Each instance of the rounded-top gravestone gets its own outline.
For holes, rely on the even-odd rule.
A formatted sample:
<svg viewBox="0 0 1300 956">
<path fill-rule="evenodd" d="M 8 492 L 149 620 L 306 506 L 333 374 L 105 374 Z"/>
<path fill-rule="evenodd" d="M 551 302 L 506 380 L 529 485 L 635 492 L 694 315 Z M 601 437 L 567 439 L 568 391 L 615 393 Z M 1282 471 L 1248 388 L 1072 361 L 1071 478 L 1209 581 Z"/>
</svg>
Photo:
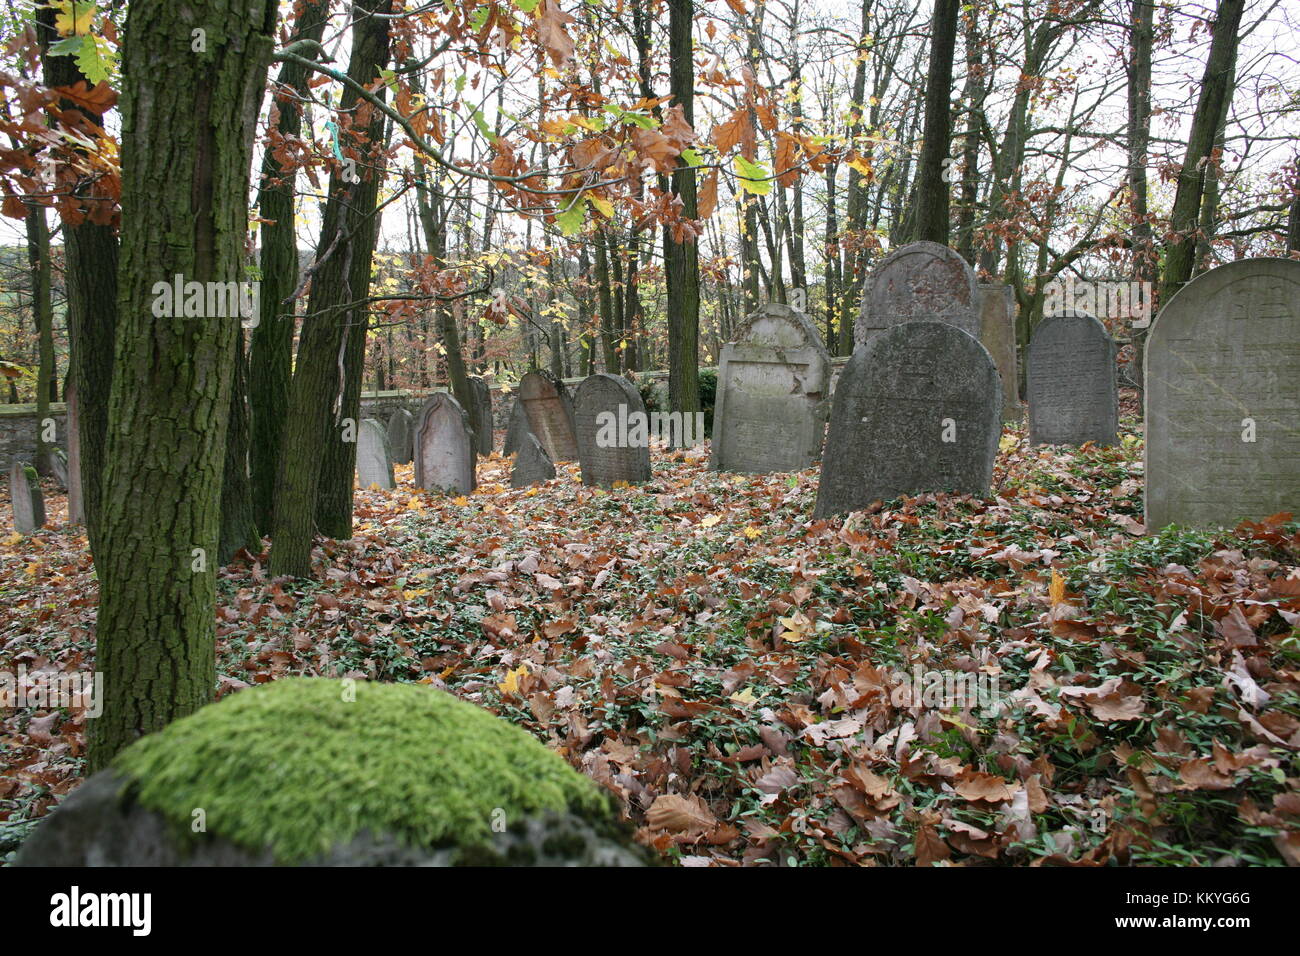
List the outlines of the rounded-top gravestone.
<svg viewBox="0 0 1300 956">
<path fill-rule="evenodd" d="M 710 465 L 711 469 L 747 473 L 799 470 L 810 466 L 820 454 L 825 424 L 826 394 L 829 388 L 831 359 L 809 317 L 784 304 L 768 304 L 747 318 L 737 331 L 734 340 L 722 348 L 714 413 Z"/>
<path fill-rule="evenodd" d="M 940 321 L 956 326 L 978 340 L 980 336 L 980 301 L 976 276 L 964 259 L 951 248 L 930 241 L 922 241 L 909 244 L 888 254 L 873 270 L 866 289 L 855 335 L 859 342 L 864 342 L 882 330 L 908 321 Z"/>
<path fill-rule="evenodd" d="M 390 416 L 387 431 L 392 459 L 394 463 L 405 464 L 410 463 L 413 459 L 414 417 L 407 409 L 398 407 Z"/>
<path fill-rule="evenodd" d="M 1100 321 L 1086 312 L 1069 311 L 1043 318 L 1035 329 L 1027 354 L 1026 370 L 1029 411 L 1029 438 L 1031 443 L 1081 445 L 1089 441 L 1102 445 L 1116 445 L 1118 425 L 1118 393 L 1115 343 Z"/>
<path fill-rule="evenodd" d="M 491 455 L 494 444 L 492 402 L 490 386 L 482 377 L 472 376 L 468 380 L 473 393 L 475 405 L 471 423 L 475 433 L 476 447 L 478 454 L 485 456 Z"/>
<path fill-rule="evenodd" d="M 939 490 L 983 496 L 989 489 L 1000 433 L 1001 391 L 997 369 L 986 349 L 972 336 L 945 322 L 908 322 L 882 331 L 856 350 L 846 365 L 835 390 L 815 512 L 818 518 L 865 508 L 875 501 Z"/>
<path fill-rule="evenodd" d="M 417 420 L 414 455 L 415 461 L 414 478 L 416 489 L 439 490 L 449 494 L 461 495 L 468 494 L 476 488 L 476 458 L 472 433 L 466 413 L 449 393 L 436 393 L 425 404 Z"/>
<path fill-rule="evenodd" d="M 1230 263 L 1204 272 L 1175 294 L 1160 312 L 1148 334 L 1145 349 L 1145 466 L 1146 526 L 1153 531 L 1172 523 L 1194 527 L 1234 526 L 1245 519 L 1258 521 L 1284 511 L 1300 515 L 1300 261 L 1259 257 Z"/>
<path fill-rule="evenodd" d="M 382 490 L 392 490 L 395 486 L 392 460 L 386 431 L 381 423 L 375 419 L 367 418 L 360 423 L 357 438 L 356 470 L 359 487 L 364 490 L 376 487 Z"/>
<path fill-rule="evenodd" d="M 584 485 L 608 486 L 618 482 L 637 483 L 649 480 L 651 471 L 649 451 L 650 423 L 642 398 L 631 382 L 621 376 L 595 372 L 578 385 L 574 400 L 578 454 Z"/>
</svg>

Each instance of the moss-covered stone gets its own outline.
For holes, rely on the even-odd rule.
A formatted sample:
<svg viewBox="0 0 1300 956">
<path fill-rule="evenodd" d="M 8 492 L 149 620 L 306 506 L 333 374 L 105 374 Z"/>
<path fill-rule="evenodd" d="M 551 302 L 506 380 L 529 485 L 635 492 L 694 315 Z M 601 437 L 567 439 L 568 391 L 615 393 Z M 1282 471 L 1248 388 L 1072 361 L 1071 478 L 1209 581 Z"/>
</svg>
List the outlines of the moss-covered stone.
<svg viewBox="0 0 1300 956">
<path fill-rule="evenodd" d="M 95 809 L 78 811 L 73 794 L 64 825 L 84 844 L 89 832 L 131 830 L 195 856 L 194 862 L 229 862 L 232 853 L 246 852 L 248 863 L 417 863 L 430 864 L 641 863 L 618 823 L 611 799 L 524 731 L 446 693 L 422 686 L 315 679 L 286 679 L 235 694 L 136 742 L 118 755 L 111 768 L 113 787 L 83 785 Z M 23 854 L 29 862 L 52 862 L 37 832 Z M 116 838 L 102 862 L 119 858 L 127 840 Z M 201 809 L 206 832 L 193 833 L 195 811 Z M 105 822 L 105 793 L 112 795 L 112 819 Z"/>
</svg>

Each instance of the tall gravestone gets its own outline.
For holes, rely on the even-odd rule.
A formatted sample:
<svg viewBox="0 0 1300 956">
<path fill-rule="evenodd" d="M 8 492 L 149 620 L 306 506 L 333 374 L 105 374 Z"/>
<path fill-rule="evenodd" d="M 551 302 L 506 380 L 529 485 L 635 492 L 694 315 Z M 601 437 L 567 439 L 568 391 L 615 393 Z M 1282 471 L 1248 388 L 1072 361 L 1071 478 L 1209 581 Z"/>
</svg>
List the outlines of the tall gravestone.
<svg viewBox="0 0 1300 956">
<path fill-rule="evenodd" d="M 1015 324 L 1016 314 L 1014 295 L 1011 286 L 1000 284 L 979 284 L 980 306 L 980 341 L 989 352 L 998 369 L 1002 388 L 1004 421 L 1019 421 L 1024 411 L 1018 398 L 1020 393 Z"/>
<path fill-rule="evenodd" d="M 407 409 L 398 407 L 390 417 L 387 429 L 387 434 L 393 463 L 406 464 L 413 460 L 413 445 L 414 417 Z"/>
<path fill-rule="evenodd" d="M 29 535 L 45 525 L 46 520 L 43 497 L 38 476 L 35 469 L 23 462 L 15 460 L 10 470 L 10 491 L 16 531 L 24 535 Z"/>
<path fill-rule="evenodd" d="M 1149 333 L 1145 348 L 1145 500 L 1147 528 L 1155 531 L 1171 523 L 1195 527 L 1234 526 L 1243 519 L 1259 520 L 1284 511 L 1300 514 L 1300 261 L 1259 257 L 1226 264 L 1199 275 L 1173 296 L 1160 312 Z"/>
<path fill-rule="evenodd" d="M 575 432 L 575 410 L 564 384 L 543 371 L 534 370 L 524 375 L 519 384 L 517 392 L 526 414 L 530 431 L 539 439 L 552 461 L 570 461 L 578 459 Z"/>
<path fill-rule="evenodd" d="M 1103 445 L 1116 445 L 1118 425 L 1118 393 L 1115 343 L 1099 320 L 1085 312 L 1069 311 L 1043 318 L 1035 329 L 1027 354 L 1027 396 L 1029 407 L 1029 438 L 1031 443 L 1080 445 L 1088 441 Z"/>
<path fill-rule="evenodd" d="M 51 457 L 51 466 L 55 478 L 66 493 L 68 487 L 69 476 L 68 471 L 68 462 L 66 453 L 60 448 L 55 448 Z"/>
<path fill-rule="evenodd" d="M 474 376 L 469 378 L 469 383 L 473 392 L 475 404 L 474 415 L 471 423 L 475 433 L 477 453 L 486 457 L 492 453 L 494 442 L 491 392 L 487 382 L 482 377 Z"/>
<path fill-rule="evenodd" d="M 769 304 L 747 318 L 737 331 L 736 338 L 722 348 L 713 421 L 710 467 L 715 470 L 749 473 L 792 471 L 809 467 L 820 454 L 825 424 L 825 413 L 832 361 L 809 317 L 783 304 Z"/>
<path fill-rule="evenodd" d="M 417 489 L 438 490 L 449 494 L 462 495 L 470 493 L 476 486 L 476 455 L 468 415 L 449 393 L 437 393 L 426 402 L 417 418 L 414 453 L 414 479 Z"/>
<path fill-rule="evenodd" d="M 855 341 L 864 343 L 881 330 L 909 321 L 940 321 L 956 326 L 979 340 L 981 332 L 979 290 L 974 272 L 961 256 L 951 248 L 929 241 L 908 244 L 890 253 L 874 269 L 865 288 L 859 319 L 855 326 Z"/>
<path fill-rule="evenodd" d="M 856 350 L 843 371 L 835 391 L 815 513 L 825 517 L 866 507 L 875 500 L 935 491 L 948 491 L 982 496 L 988 492 L 1000 435 L 1001 392 L 996 365 L 978 340 L 950 324 L 932 321 L 904 323 L 880 332 Z"/>
<path fill-rule="evenodd" d="M 70 377 L 65 391 L 68 463 L 67 500 L 68 514 L 67 521 L 70 526 L 84 523 L 84 511 L 81 468 L 78 397 L 74 381 Z"/>
<path fill-rule="evenodd" d="M 387 433 L 382 424 L 378 420 L 368 418 L 361 421 L 357 436 L 356 470 L 359 487 L 364 490 L 377 486 L 380 490 L 392 490 L 395 486 L 392 460 Z"/>
<path fill-rule="evenodd" d="M 574 407 L 578 452 L 583 484 L 594 486 L 607 486 L 619 481 L 637 483 L 649 480 L 651 472 L 649 450 L 649 420 L 639 392 L 629 381 L 621 376 L 598 372 L 587 377 L 576 389 Z"/>
<path fill-rule="evenodd" d="M 520 439 L 511 473 L 511 487 L 518 489 L 552 479 L 557 475 L 554 466 L 536 437 L 529 432 L 524 432 Z"/>
</svg>

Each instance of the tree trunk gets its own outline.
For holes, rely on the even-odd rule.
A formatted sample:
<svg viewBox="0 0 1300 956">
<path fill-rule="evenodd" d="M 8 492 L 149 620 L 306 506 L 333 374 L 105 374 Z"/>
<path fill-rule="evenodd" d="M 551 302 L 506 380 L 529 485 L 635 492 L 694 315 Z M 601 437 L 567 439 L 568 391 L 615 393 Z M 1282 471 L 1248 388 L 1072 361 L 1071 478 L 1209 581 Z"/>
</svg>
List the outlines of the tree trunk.
<svg viewBox="0 0 1300 956">
<path fill-rule="evenodd" d="M 667 320 L 669 344 L 669 411 L 687 413 L 700 411 L 698 356 L 699 312 L 699 269 L 697 245 L 693 238 L 680 243 L 673 240 L 671 229 L 665 228 L 664 239 Z M 685 122 L 694 123 L 693 6 L 691 0 L 669 0 L 670 91 L 673 105 L 681 106 Z M 672 175 L 672 190 L 682 201 L 681 218 L 696 219 L 697 205 L 695 171 L 679 157 L 679 168 Z"/>
<path fill-rule="evenodd" d="M 241 548 L 247 548 L 252 555 L 261 552 L 261 543 L 254 515 L 249 469 L 250 420 L 246 400 L 248 385 L 247 359 L 241 330 L 235 345 L 226 447 L 223 472 L 218 564 L 224 568 Z"/>
<path fill-rule="evenodd" d="M 352 170 L 345 164 L 331 174 L 328 198 L 323 216 L 307 313 L 303 318 L 277 477 L 270 569 L 273 575 L 309 576 L 313 532 L 323 517 L 328 527 L 320 527 L 321 533 L 349 536 L 357 422 L 345 423 L 347 372 L 350 322 L 366 322 L 368 306 L 345 307 L 367 297 L 377 194 L 382 174 L 364 160 L 370 148 L 381 146 L 384 126 L 382 115 L 375 110 L 365 131 L 369 139 L 360 148 L 348 147 L 354 157 L 361 157 Z M 371 83 L 388 59 L 391 0 L 359 0 L 353 5 L 352 48 L 348 76 L 363 87 Z M 343 87 L 338 116 L 352 115 L 361 99 L 351 86 Z M 339 500 L 338 489 L 346 481 L 346 501 Z"/>
<path fill-rule="evenodd" d="M 36 391 L 37 416 L 36 451 L 34 466 L 39 474 L 47 477 L 52 475 L 52 457 L 56 443 L 46 440 L 45 422 L 49 418 L 50 386 L 55 377 L 51 285 L 50 235 L 44 206 L 34 204 L 29 207 L 26 219 L 27 246 L 32 285 L 32 306 L 34 326 L 37 333 L 39 358 Z"/>
<path fill-rule="evenodd" d="M 951 96 L 953 61 L 955 53 L 959 0 L 935 0 L 931 31 L 930 57 L 926 93 L 924 137 L 917 171 L 914 238 L 947 245 L 949 237 L 949 183 L 945 182 L 945 162 L 949 157 L 951 126 Z"/>
<path fill-rule="evenodd" d="M 299 264 L 294 217 L 296 171 L 284 172 L 269 144 L 263 155 L 261 183 L 257 206 L 262 223 L 260 259 L 261 275 L 259 322 L 252 330 L 248 363 L 251 493 L 256 526 L 263 535 L 271 532 L 276 474 L 280 457 L 283 426 L 286 419 L 292 366 L 292 354 L 295 325 L 294 303 L 289 300 L 299 281 Z M 321 40 L 328 15 L 328 0 L 311 0 L 302 8 L 291 39 Z M 302 126 L 301 110 L 293 94 L 275 97 L 276 129 L 282 138 L 298 137 Z M 279 71 L 278 87 L 302 97 L 307 91 L 308 69 L 299 63 L 285 62 Z"/>
<path fill-rule="evenodd" d="M 78 225 L 64 224 L 64 277 L 69 345 L 69 375 L 78 396 L 78 427 L 84 519 L 91 553 L 98 564 L 108 412 L 118 314 L 118 280 L 119 242 L 112 225 L 98 225 L 87 219 Z M 59 38 L 54 27 L 56 9 L 50 5 L 36 8 L 37 28 L 43 55 L 43 69 L 46 85 L 53 87 L 69 86 L 83 79 L 73 56 L 49 56 L 47 47 Z M 61 108 L 79 110 L 89 121 L 102 126 L 104 117 L 65 100 Z M 73 189 L 78 196 L 88 189 L 89 184 L 82 180 Z"/>
<path fill-rule="evenodd" d="M 1212 33 L 1211 46 L 1189 135 L 1186 154 L 1177 179 L 1177 188 L 1168 228 L 1172 236 L 1166 246 L 1159 299 L 1162 306 L 1190 279 L 1193 271 L 1197 224 L 1204 192 L 1206 166 L 1212 150 L 1220 116 L 1232 96 L 1231 79 L 1238 40 L 1237 35 L 1245 0 L 1220 0 Z"/>
<path fill-rule="evenodd" d="M 198 24 L 193 7 L 164 0 L 136 0 L 131 4 L 123 54 L 122 209 L 119 316 L 108 421 L 100 551 L 96 670 L 103 678 L 103 714 L 88 724 L 89 770 L 102 769 L 122 747 L 209 702 L 215 688 L 214 607 L 222 474 L 238 318 L 158 316 L 157 284 L 180 274 L 187 282 L 241 281 L 252 145 L 275 24 L 276 4 L 267 0 L 206 4 L 201 25 L 207 32 L 207 52 L 195 55 L 188 40 Z"/>
</svg>

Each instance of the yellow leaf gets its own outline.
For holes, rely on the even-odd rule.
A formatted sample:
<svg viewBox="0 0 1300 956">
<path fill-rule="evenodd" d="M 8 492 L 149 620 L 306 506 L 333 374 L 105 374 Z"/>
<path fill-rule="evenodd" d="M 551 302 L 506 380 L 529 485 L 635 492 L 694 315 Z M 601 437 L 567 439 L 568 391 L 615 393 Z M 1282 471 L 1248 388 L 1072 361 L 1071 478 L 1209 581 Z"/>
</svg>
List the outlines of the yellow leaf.
<svg viewBox="0 0 1300 956">
<path fill-rule="evenodd" d="M 527 675 L 529 671 L 526 664 L 521 664 L 519 667 L 508 672 L 504 681 L 498 684 L 498 688 L 501 693 L 506 695 L 517 694 L 519 690 L 519 681 L 521 677 Z"/>
<path fill-rule="evenodd" d="M 467 497 L 462 495 L 453 499 L 453 504 L 459 507 L 464 507 L 468 506 L 469 502 Z"/>
<path fill-rule="evenodd" d="M 753 540 L 761 536 L 762 532 L 751 525 L 745 528 L 743 532 L 748 539 Z"/>
<path fill-rule="evenodd" d="M 416 496 L 411 496 L 406 505 L 407 510 L 422 511 L 424 508 L 423 502 Z"/>
<path fill-rule="evenodd" d="M 535 496 L 539 493 L 540 489 L 535 486 L 529 488 L 525 493 L 525 497 L 531 497 Z"/>
<path fill-rule="evenodd" d="M 1051 605 L 1054 607 L 1064 602 L 1065 598 L 1065 589 L 1066 583 L 1064 577 L 1060 575 L 1056 569 L 1052 569 L 1051 582 L 1049 588 L 1049 597 Z"/>
<path fill-rule="evenodd" d="M 1008 453 L 1017 447 L 1018 443 L 1017 437 L 1013 434 L 1006 434 L 999 440 L 999 449 L 1004 453 Z"/>
<path fill-rule="evenodd" d="M 23 535 L 17 532 L 16 531 L 3 539 L 3 544 L 8 545 L 13 545 L 23 540 Z"/>
<path fill-rule="evenodd" d="M 718 524 L 721 520 L 718 515 L 711 515 L 700 521 L 700 526 L 706 528 L 712 527 Z"/>
<path fill-rule="evenodd" d="M 746 687 L 743 691 L 731 695 L 729 699 L 734 702 L 743 706 L 747 706 L 756 702 L 757 699 L 750 688 Z"/>
</svg>

